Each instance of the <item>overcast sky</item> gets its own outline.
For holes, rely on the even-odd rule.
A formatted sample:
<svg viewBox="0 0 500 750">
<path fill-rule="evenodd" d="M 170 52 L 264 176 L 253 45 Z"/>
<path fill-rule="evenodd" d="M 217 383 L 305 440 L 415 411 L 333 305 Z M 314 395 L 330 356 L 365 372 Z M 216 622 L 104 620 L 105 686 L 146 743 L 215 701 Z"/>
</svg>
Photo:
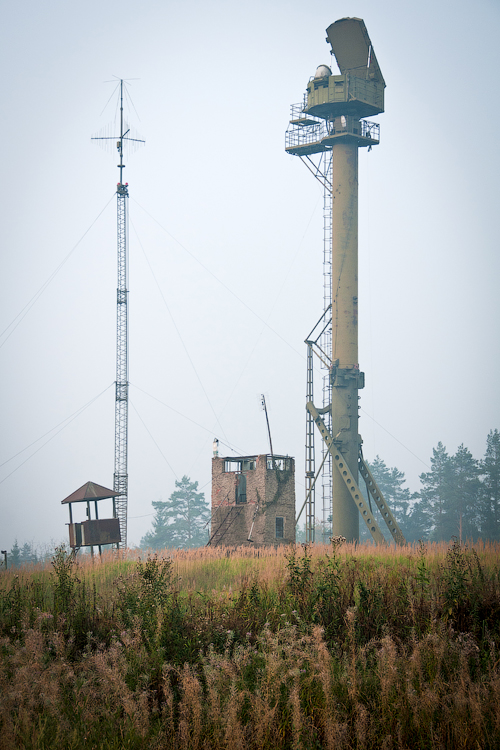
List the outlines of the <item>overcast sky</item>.
<svg viewBox="0 0 500 750">
<path fill-rule="evenodd" d="M 498 0 L 398 2 L 255 1 L 133 2 L 27 2 L 4 4 L 1 47 L 2 131 L 0 326 L 0 399 L 0 544 L 9 550 L 15 539 L 40 543 L 67 538 L 67 510 L 60 501 L 88 480 L 113 487 L 116 296 L 116 152 L 107 153 L 89 139 L 116 118 L 113 77 L 131 78 L 126 116 L 147 145 L 126 159 L 125 177 L 130 186 L 130 280 L 129 542 L 137 544 L 152 523 L 152 501 L 170 496 L 176 479 L 188 474 L 210 496 L 212 437 L 218 435 L 223 455 L 267 453 L 268 439 L 259 394 L 266 393 L 275 452 L 297 457 L 297 499 L 302 505 L 305 419 L 305 338 L 322 312 L 322 189 L 299 160 L 284 153 L 284 140 L 291 104 L 301 101 L 309 78 L 321 63 L 332 64 L 324 29 L 340 17 L 363 17 L 386 82 L 386 112 L 378 117 L 382 142 L 370 152 L 360 150 L 360 303 L 360 367 L 366 374 L 360 424 L 367 459 L 377 455 L 406 473 L 410 488 L 416 491 L 438 440 L 452 453 L 463 442 L 477 458 L 483 457 L 488 431 L 500 427 L 498 323 L 500 319 L 498 230 L 500 157 L 499 152 L 498 42 L 500 11 Z"/>
</svg>

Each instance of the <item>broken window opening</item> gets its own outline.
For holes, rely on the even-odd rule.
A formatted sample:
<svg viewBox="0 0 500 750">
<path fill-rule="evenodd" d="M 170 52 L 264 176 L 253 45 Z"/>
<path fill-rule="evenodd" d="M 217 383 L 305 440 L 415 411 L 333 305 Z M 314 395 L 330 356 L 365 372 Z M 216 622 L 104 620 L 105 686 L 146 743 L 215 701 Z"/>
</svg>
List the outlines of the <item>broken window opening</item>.
<svg viewBox="0 0 500 750">
<path fill-rule="evenodd" d="M 275 520 L 275 535 L 276 539 L 283 539 L 284 537 L 284 517 L 276 517 Z"/>
<path fill-rule="evenodd" d="M 282 471 L 286 470 L 290 470 L 291 466 L 290 459 L 281 457 L 267 457 L 267 469 L 272 470 L 274 469 Z"/>
<path fill-rule="evenodd" d="M 239 473 L 247 471 L 256 469 L 256 458 L 244 458 L 242 459 L 226 459 L 224 462 L 224 473 Z"/>
<path fill-rule="evenodd" d="M 247 499 L 246 492 L 246 478 L 245 474 L 239 474 L 238 481 L 236 489 L 236 503 L 246 503 Z"/>
</svg>

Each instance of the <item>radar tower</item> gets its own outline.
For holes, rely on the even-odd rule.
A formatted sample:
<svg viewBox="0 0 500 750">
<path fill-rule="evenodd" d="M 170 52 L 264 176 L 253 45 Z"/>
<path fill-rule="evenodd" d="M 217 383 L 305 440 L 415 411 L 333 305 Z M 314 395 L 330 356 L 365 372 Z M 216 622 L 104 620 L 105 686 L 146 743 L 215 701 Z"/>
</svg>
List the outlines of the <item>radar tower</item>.
<svg viewBox="0 0 500 750">
<path fill-rule="evenodd" d="M 323 471 L 323 533 L 331 525 L 331 533 L 355 542 L 359 536 L 359 514 L 363 519 L 377 544 L 385 541 L 372 512 L 371 502 L 373 498 L 396 543 L 404 543 L 404 538 L 363 458 L 358 430 L 358 391 L 364 387 L 364 373 L 359 370 L 358 347 L 358 149 L 379 144 L 379 125 L 363 118 L 384 112 L 384 82 L 364 21 L 358 18 L 343 18 L 330 25 L 326 33 L 341 74 L 333 76 L 329 65 L 320 65 L 309 82 L 302 104 L 292 105 L 290 124 L 286 134 L 286 152 L 299 157 L 324 187 L 324 288 L 323 315 L 305 341 L 308 348 L 306 450 L 306 540 L 314 542 L 314 488 L 319 472 Z M 322 407 L 313 404 L 313 355 L 317 355 L 323 369 Z M 322 436 L 323 460 L 317 475 L 315 471 L 313 423 Z M 358 484 L 359 473 L 366 482 L 369 500 L 365 501 Z"/>
</svg>

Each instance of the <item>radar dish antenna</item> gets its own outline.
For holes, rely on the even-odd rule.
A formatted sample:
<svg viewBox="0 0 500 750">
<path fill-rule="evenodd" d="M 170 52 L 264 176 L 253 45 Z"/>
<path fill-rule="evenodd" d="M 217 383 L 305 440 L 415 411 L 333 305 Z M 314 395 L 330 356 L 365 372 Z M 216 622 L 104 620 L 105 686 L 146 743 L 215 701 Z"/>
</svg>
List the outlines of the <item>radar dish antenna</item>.
<svg viewBox="0 0 500 750">
<path fill-rule="evenodd" d="M 363 20 L 356 18 L 343 18 L 330 25 L 327 30 L 327 40 L 330 44 L 340 70 L 342 74 L 347 72 L 357 77 L 380 82 L 385 88 L 385 82 L 378 64 L 372 44 Z"/>
</svg>

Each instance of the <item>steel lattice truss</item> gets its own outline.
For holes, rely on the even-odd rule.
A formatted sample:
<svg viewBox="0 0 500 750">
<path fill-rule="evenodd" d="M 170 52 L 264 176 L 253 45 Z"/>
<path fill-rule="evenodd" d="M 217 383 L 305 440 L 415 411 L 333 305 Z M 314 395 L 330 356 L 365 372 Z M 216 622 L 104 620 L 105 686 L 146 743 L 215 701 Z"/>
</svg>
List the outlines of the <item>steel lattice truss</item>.
<svg viewBox="0 0 500 750">
<path fill-rule="evenodd" d="M 113 488 L 118 495 L 114 500 L 114 516 L 119 519 L 121 541 L 118 546 L 122 550 L 127 548 L 128 465 L 128 294 L 127 284 L 128 242 L 128 183 L 123 183 L 123 170 L 125 166 L 123 162 L 124 146 L 136 147 L 146 141 L 131 136 L 129 127 L 124 121 L 123 109 L 124 87 L 124 79 L 119 79 L 120 113 L 120 136 L 102 135 L 91 138 L 103 142 L 115 141 L 118 148 L 120 177 L 117 187 L 117 236 L 118 258 L 117 310 L 116 377 L 115 412 L 115 447 Z"/>
<path fill-rule="evenodd" d="M 321 368 L 323 370 L 322 387 L 323 416 L 329 429 L 331 422 L 331 409 L 332 389 L 330 373 L 332 353 L 331 307 L 332 297 L 331 269 L 332 265 L 332 152 L 328 151 L 320 154 L 316 164 L 310 157 L 300 158 L 323 186 L 323 248 L 324 313 L 317 326 L 321 323 L 319 335 L 316 339 L 313 335 L 317 327 L 310 334 L 310 340 L 305 340 L 308 347 L 307 366 L 307 384 L 306 403 L 313 400 L 314 387 L 313 378 L 313 352 L 318 353 L 316 348 L 319 344 Z M 315 542 L 315 461 L 314 422 L 310 413 L 306 411 L 306 475 L 305 479 L 306 493 L 306 542 Z M 329 537 L 332 511 L 332 464 L 331 455 L 326 446 L 322 443 L 321 484 L 322 506 L 321 522 L 323 542 Z"/>
<path fill-rule="evenodd" d="M 315 540 L 315 448 L 314 431 L 315 429 L 314 420 L 311 413 L 306 410 L 306 443 L 305 466 L 306 512 L 306 543 L 313 543 Z M 313 353 L 312 345 L 308 342 L 307 347 L 307 382 L 306 403 L 312 402 L 314 398 L 313 377 L 314 370 Z"/>
<path fill-rule="evenodd" d="M 117 233 L 118 255 L 117 316 L 116 368 L 115 430 L 114 491 L 121 493 L 115 500 L 115 509 L 120 525 L 121 541 L 119 547 L 125 550 L 127 546 L 127 514 L 128 492 L 128 338 L 128 300 L 127 277 L 128 241 L 128 186 L 119 183 L 117 190 Z"/>
</svg>

